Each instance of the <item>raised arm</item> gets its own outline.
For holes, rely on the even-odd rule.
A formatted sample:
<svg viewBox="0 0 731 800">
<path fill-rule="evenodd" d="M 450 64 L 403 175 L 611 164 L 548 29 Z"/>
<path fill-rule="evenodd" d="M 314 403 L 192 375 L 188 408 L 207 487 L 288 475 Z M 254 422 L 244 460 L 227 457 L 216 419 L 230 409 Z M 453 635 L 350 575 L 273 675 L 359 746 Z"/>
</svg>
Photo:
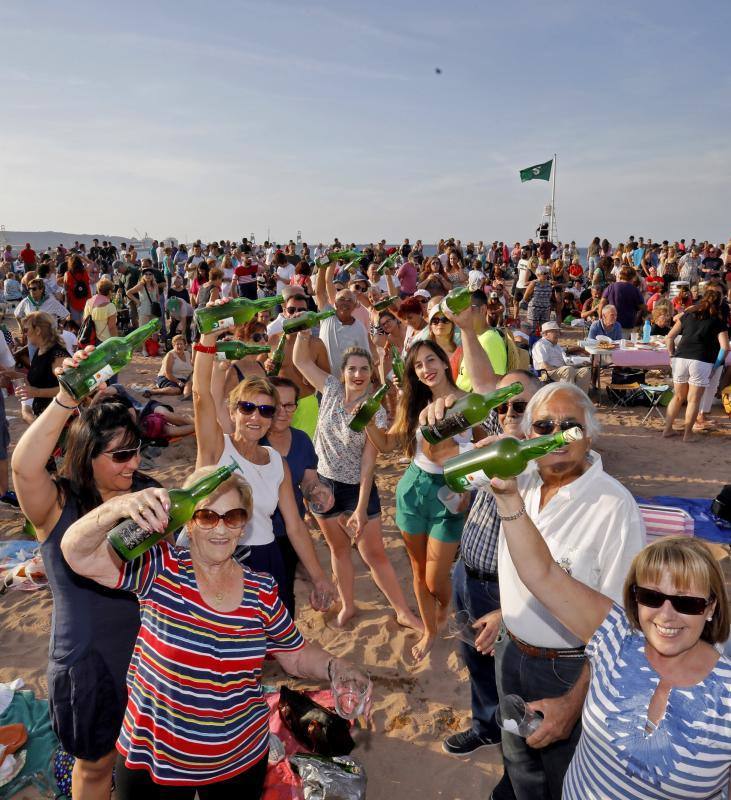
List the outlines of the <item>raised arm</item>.
<svg viewBox="0 0 731 800">
<path fill-rule="evenodd" d="M 465 370 L 472 383 L 473 390 L 480 393 L 486 393 L 494 391 L 498 380 L 488 356 L 479 341 L 473 325 L 473 314 L 480 313 L 478 309 L 469 308 L 455 316 L 444 304 L 443 306 L 445 315 L 452 319 L 455 325 L 460 328 Z"/>
<path fill-rule="evenodd" d="M 293 361 L 294 365 L 305 379 L 318 391 L 322 393 L 329 374 L 326 372 L 313 360 L 310 346 L 311 334 L 309 329 L 298 332 L 296 337 L 293 352 Z"/>
<path fill-rule="evenodd" d="M 503 481 L 494 477 L 491 482 L 499 515 L 502 521 L 502 528 L 512 561 L 522 582 L 535 597 L 566 627 L 584 642 L 588 642 L 609 612 L 612 602 L 609 598 L 570 576 L 563 568 L 556 563 L 545 541 L 526 512 L 523 500 L 518 492 L 516 480 Z"/>
<path fill-rule="evenodd" d="M 107 533 L 122 519 L 131 519 L 146 530 L 162 532 L 168 524 L 169 496 L 164 488 L 149 488 L 138 492 L 117 496 L 107 501 L 80 518 L 67 529 L 61 542 L 61 549 L 68 564 L 74 572 L 111 588 L 116 587 L 119 581 L 121 561 L 107 541 Z"/>
</svg>

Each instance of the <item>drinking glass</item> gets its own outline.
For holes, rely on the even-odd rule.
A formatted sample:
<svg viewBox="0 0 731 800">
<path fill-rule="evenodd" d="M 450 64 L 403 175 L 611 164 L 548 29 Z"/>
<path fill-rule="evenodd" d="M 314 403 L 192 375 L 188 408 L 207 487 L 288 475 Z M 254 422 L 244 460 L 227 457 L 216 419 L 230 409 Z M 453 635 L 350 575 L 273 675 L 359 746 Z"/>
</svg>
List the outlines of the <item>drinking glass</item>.
<svg viewBox="0 0 731 800">
<path fill-rule="evenodd" d="M 636 331 L 632 331 L 631 334 L 631 342 L 635 345 L 638 343 L 639 339 L 639 333 Z"/>
<path fill-rule="evenodd" d="M 464 610 L 455 611 L 450 614 L 447 625 L 447 635 L 451 638 L 455 638 L 474 648 L 477 634 L 473 626 L 474 621 L 471 617 L 468 611 Z"/>
<path fill-rule="evenodd" d="M 311 510 L 317 514 L 323 514 L 328 512 L 333 506 L 335 502 L 333 487 L 332 483 L 328 479 L 318 476 L 318 478 L 301 487 L 303 497 L 307 502 Z"/>
<path fill-rule="evenodd" d="M 510 694 L 501 698 L 500 702 L 495 714 L 495 719 L 500 728 L 515 735 L 527 738 L 540 727 L 544 717 L 539 713 L 533 711 L 527 707 L 525 702 L 519 695 Z"/>
<path fill-rule="evenodd" d="M 360 716 L 364 713 L 372 686 L 370 677 L 351 667 L 338 665 L 337 661 L 333 661 L 331 684 L 336 713 L 344 719 L 353 720 Z"/>
<path fill-rule="evenodd" d="M 450 512 L 454 514 L 459 513 L 463 499 L 463 495 L 452 491 L 447 485 L 440 487 L 437 493 L 437 497 Z"/>
</svg>

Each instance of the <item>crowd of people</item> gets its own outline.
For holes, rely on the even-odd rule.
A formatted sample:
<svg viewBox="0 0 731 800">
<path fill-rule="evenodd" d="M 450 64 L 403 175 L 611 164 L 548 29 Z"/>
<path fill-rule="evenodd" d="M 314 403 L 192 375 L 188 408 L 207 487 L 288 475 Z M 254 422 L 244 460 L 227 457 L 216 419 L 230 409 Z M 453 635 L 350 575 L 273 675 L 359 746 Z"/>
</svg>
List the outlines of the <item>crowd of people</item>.
<svg viewBox="0 0 731 800">
<path fill-rule="evenodd" d="M 468 243 L 446 238 L 427 256 L 421 241 L 368 245 L 231 242 L 154 243 L 147 253 L 105 242 L 36 252 L 30 246 L 2 253 L 3 307 L 20 325 L 0 338 L 0 378 L 21 403 L 26 429 L 12 452 L 13 493 L 8 487 L 9 429 L 1 401 L 0 500 L 18 505 L 37 533 L 55 604 L 47 684 L 53 725 L 63 747 L 74 757 L 74 797 L 108 798 L 115 764 L 117 797 L 227 797 L 238 789 L 261 797 L 269 744 L 261 668 L 269 654 L 291 675 L 326 681 L 335 668 L 363 676 L 363 669 L 305 641 L 296 625 L 295 575 L 299 564 L 310 583 L 309 603 L 345 628 L 356 613 L 353 550 L 357 551 L 400 625 L 413 632 L 412 663 L 424 665 L 452 610 L 468 612 L 476 642 L 459 645 L 470 676 L 472 725 L 442 742 L 447 754 L 464 756 L 501 743 L 505 772 L 492 798 L 719 798 L 731 763 L 731 664 L 721 650 L 730 632 L 726 592 L 719 566 L 703 543 L 671 537 L 647 546 L 641 514 L 632 494 L 606 471 L 593 445 L 600 433 L 591 368 L 571 360 L 586 351 L 559 343 L 578 327 L 588 339 L 629 340 L 648 324 L 672 357 L 673 396 L 666 411 L 665 437 L 685 406 L 684 438 L 711 427 L 713 398 L 727 385 L 731 288 L 731 245 L 629 239 L 615 246 L 597 236 L 583 254 L 574 242 Z M 122 562 L 105 536 L 123 518 L 158 533 L 168 526 L 169 492 L 146 473 L 168 440 L 195 435 L 197 460 L 186 486 L 233 462 L 239 470 L 200 503 L 183 531 L 164 538 L 135 560 Z M 452 504 L 444 500 L 446 461 L 505 435 L 526 439 L 579 427 L 583 437 L 537 460 L 514 480 L 496 480 Z M 80 402 L 58 383 L 58 371 L 79 366 L 99 344 L 157 319 L 160 331 L 142 344 L 140 357 L 160 366 L 153 385 L 124 385 L 124 370 Z M 394 453 L 405 470 L 396 489 L 396 523 L 408 552 L 416 610 L 385 549 L 376 465 L 381 453 Z M 477 424 L 433 445 L 421 433 L 470 392 L 486 394 L 518 382 L 523 389 Z M 527 738 L 501 729 L 495 714 L 505 696 L 518 694 L 543 721 Z M 238 326 L 231 317 L 212 332 L 200 331 L 194 312 L 276 297 Z M 354 416 L 377 388 L 389 384 L 382 406 L 359 431 L 350 426 Z M 219 360 L 217 346 L 230 339 L 252 348 L 239 357 Z M 310 530 L 317 525 L 330 553 L 329 568 L 318 559 Z M 468 298 L 458 312 L 447 296 Z"/>
</svg>

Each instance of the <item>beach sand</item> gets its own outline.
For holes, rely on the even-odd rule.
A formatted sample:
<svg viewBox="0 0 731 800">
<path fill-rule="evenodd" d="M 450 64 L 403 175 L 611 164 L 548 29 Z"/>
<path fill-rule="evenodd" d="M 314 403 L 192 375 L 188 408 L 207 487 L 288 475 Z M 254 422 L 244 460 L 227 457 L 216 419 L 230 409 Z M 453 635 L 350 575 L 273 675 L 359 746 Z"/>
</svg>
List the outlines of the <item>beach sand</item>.
<svg viewBox="0 0 731 800">
<path fill-rule="evenodd" d="M 410 664 L 410 651 L 417 638 L 395 624 L 394 616 L 355 553 L 357 615 L 342 631 L 334 627 L 332 613 L 324 615 L 307 607 L 307 583 L 297 580 L 298 624 L 304 636 L 368 669 L 374 679 L 374 732 L 358 732 L 359 747 L 352 753 L 364 764 L 368 774 L 368 797 L 374 800 L 403 797 L 469 800 L 487 797 L 502 773 L 500 748 L 481 749 L 470 759 L 456 759 L 440 751 L 444 736 L 466 728 L 470 720 L 469 679 L 452 640 L 440 639 L 427 659 L 417 667 Z M 604 405 L 599 412 L 604 431 L 594 447 L 602 456 L 605 469 L 638 495 L 671 494 L 689 497 L 715 497 L 731 473 L 731 424 L 718 407 L 713 411 L 719 427 L 694 444 L 683 445 L 679 438 L 662 439 L 659 418 L 643 428 L 639 423 L 646 410 L 641 407 L 612 413 Z M 0 598 L 0 682 L 20 677 L 40 696 L 47 695 L 46 670 L 52 603 L 48 590 L 27 593 L 12 591 Z M 397 466 L 397 458 L 382 458 L 376 474 L 383 508 L 384 544 L 415 610 L 410 564 L 395 523 L 394 489 L 404 467 Z M 167 487 L 179 486 L 195 460 L 193 437 L 164 449 L 153 474 Z M 159 362 L 137 357 L 121 376 L 126 385 L 151 382 Z M 18 512 L 3 506 L 0 510 L 0 538 L 21 538 L 22 518 Z M 317 686 L 286 678 L 276 665 L 266 664 L 264 682 L 272 685 L 286 679 L 291 686 Z M 17 441 L 25 427 L 18 417 L 17 401 L 7 400 L 13 443 Z M 328 563 L 329 553 L 319 532 L 313 532 L 321 563 Z M 192 405 L 174 398 L 172 404 L 190 414 Z M 33 797 L 32 793 L 20 793 L 18 797 Z M 720 557 L 725 555 L 725 548 L 717 548 Z"/>
</svg>

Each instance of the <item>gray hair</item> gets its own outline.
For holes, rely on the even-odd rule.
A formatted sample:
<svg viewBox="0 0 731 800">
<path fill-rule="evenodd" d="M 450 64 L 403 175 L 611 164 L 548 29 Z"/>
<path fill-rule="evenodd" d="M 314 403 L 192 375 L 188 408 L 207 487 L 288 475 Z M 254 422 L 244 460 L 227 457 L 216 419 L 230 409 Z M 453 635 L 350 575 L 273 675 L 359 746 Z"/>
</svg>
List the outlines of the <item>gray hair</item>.
<svg viewBox="0 0 731 800">
<path fill-rule="evenodd" d="M 522 423 L 522 430 L 527 436 L 531 433 L 535 410 L 558 392 L 563 392 L 572 396 L 575 405 L 583 411 L 585 420 L 584 431 L 586 436 L 593 439 L 597 437 L 601 431 L 601 427 L 597 417 L 596 410 L 592 402 L 586 393 L 573 383 L 563 382 L 552 382 L 538 390 L 528 403 Z"/>
<path fill-rule="evenodd" d="M 602 313 L 606 311 L 612 311 L 617 312 L 616 306 L 612 304 L 605 304 L 607 305 L 603 306 Z"/>
</svg>

